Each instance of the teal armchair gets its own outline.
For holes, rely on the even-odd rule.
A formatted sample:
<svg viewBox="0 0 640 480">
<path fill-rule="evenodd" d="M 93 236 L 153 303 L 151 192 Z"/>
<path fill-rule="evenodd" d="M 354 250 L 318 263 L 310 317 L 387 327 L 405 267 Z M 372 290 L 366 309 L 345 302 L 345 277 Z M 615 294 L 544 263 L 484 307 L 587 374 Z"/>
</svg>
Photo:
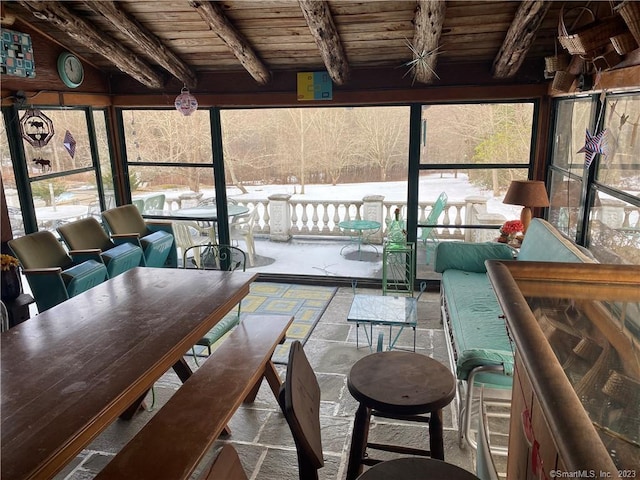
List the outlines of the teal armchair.
<svg viewBox="0 0 640 480">
<path fill-rule="evenodd" d="M 49 231 L 40 231 L 10 240 L 8 244 L 22 265 L 23 272 L 28 282 L 40 313 L 107 280 L 107 268 L 101 261 L 87 258 L 85 254 L 73 257 L 68 254 L 55 236 Z"/>
<path fill-rule="evenodd" d="M 143 252 L 144 265 L 152 267 L 177 267 L 177 254 L 171 222 L 146 222 L 135 205 L 129 204 L 104 211 L 102 215 L 106 227 L 110 233 L 113 241 L 117 244 L 129 242 L 139 245 Z"/>
<path fill-rule="evenodd" d="M 71 255 L 87 253 L 97 255 L 106 266 L 110 279 L 130 269 L 143 264 L 143 252 L 140 246 L 127 242 L 116 245 L 110 238 L 99 222 L 93 217 L 87 217 L 58 227 L 57 230 L 69 249 Z"/>
</svg>

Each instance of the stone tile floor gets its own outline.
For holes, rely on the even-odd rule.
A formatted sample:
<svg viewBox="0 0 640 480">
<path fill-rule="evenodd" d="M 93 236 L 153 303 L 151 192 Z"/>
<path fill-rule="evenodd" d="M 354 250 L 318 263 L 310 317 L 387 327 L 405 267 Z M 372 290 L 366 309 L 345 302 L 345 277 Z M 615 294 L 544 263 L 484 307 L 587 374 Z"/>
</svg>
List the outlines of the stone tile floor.
<svg viewBox="0 0 640 480">
<path fill-rule="evenodd" d="M 354 362 L 370 352 L 360 339 L 360 349 L 356 348 L 355 325 L 347 323 L 346 318 L 353 296 L 352 288 L 340 288 L 317 325 L 304 349 L 316 373 L 321 389 L 321 421 L 325 466 L 320 471 L 320 480 L 345 479 L 353 416 L 358 405 L 348 392 L 346 384 L 347 375 Z M 231 442 L 237 449 L 250 479 L 267 480 L 293 480 L 298 478 L 296 451 L 290 431 L 274 397 L 264 381 L 255 403 L 243 405 L 230 422 L 231 434 L 217 441 L 204 462 L 209 463 L 223 442 Z M 118 420 L 93 441 L 55 480 L 81 480 L 93 478 L 119 449 L 137 432 L 181 384 L 171 370 L 157 382 L 155 388 L 155 403 L 151 411 L 139 413 L 132 421 Z M 440 320 L 439 294 L 426 292 L 421 297 L 418 309 L 417 351 L 449 364 L 444 332 Z M 380 441 L 423 447 L 428 438 L 426 425 L 374 418 L 370 432 L 370 441 Z M 457 436 L 457 413 L 454 400 L 444 411 L 446 460 L 474 472 L 474 455 L 471 447 L 459 448 Z M 408 329 L 401 335 L 398 346 L 410 348 L 413 343 L 413 333 Z M 393 458 L 391 453 L 376 452 L 376 456 L 384 459 Z M 279 370 L 283 379 L 286 366 L 280 366 Z M 362 293 L 374 294 L 376 290 L 363 290 Z M 149 403 L 153 401 L 151 394 L 147 399 Z"/>
</svg>

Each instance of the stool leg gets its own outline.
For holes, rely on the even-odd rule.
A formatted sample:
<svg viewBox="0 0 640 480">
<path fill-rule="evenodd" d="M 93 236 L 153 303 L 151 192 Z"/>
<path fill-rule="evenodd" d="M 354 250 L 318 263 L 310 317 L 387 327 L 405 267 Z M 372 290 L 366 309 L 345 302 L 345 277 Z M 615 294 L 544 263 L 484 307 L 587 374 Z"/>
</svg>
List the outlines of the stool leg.
<svg viewBox="0 0 640 480">
<path fill-rule="evenodd" d="M 437 459 L 444 460 L 443 424 L 442 417 L 442 410 L 440 409 L 430 414 L 429 427 L 429 433 L 431 457 Z"/>
<path fill-rule="evenodd" d="M 355 416 L 347 471 L 346 480 L 355 480 L 362 472 L 362 458 L 364 457 L 368 438 L 368 434 L 370 423 L 371 410 L 361 403 L 356 412 Z"/>
</svg>

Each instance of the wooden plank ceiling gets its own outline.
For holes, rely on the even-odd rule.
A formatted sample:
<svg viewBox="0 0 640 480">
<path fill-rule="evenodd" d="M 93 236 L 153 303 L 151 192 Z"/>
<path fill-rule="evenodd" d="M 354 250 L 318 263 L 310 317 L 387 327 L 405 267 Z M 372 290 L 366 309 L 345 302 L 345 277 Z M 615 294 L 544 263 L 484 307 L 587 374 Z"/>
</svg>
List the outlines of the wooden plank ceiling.
<svg viewBox="0 0 640 480">
<path fill-rule="evenodd" d="M 199 73 L 247 71 L 259 85 L 268 85 L 274 71 L 308 71 L 327 70 L 336 85 L 348 84 L 352 70 L 364 68 L 400 68 L 416 82 L 428 84 L 438 80 L 438 67 L 447 64 L 483 63 L 496 79 L 512 79 L 527 62 L 542 65 L 543 57 L 554 54 L 561 3 L 545 0 L 519 1 L 438 1 L 432 0 L 400 1 L 228 0 L 217 2 L 182 0 L 63 1 L 2 1 L 3 16 L 12 15 L 53 40 L 105 73 L 122 71 L 150 89 L 160 89 L 173 76 L 190 88 L 196 87 Z M 608 6 L 609 2 L 572 2 L 595 4 Z M 540 67 L 540 82 L 544 73 Z"/>
</svg>

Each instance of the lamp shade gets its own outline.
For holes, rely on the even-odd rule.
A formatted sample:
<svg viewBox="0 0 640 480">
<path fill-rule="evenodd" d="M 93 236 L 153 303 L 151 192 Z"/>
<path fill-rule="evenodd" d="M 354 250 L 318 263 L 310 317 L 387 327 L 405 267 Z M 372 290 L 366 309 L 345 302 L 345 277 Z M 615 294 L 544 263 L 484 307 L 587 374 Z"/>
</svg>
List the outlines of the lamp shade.
<svg viewBox="0 0 640 480">
<path fill-rule="evenodd" d="M 543 181 L 521 180 L 512 181 L 502 203 L 514 205 L 519 205 L 527 207 L 545 207 L 549 206 L 549 201 L 545 185 Z"/>
<path fill-rule="evenodd" d="M 549 201 L 545 185 L 543 181 L 519 180 L 514 180 L 511 183 L 503 201 L 506 204 L 519 205 L 523 206 L 521 213 L 521 221 L 523 225 L 525 234 L 527 230 L 532 217 L 532 207 L 545 207 L 549 206 Z"/>
</svg>

